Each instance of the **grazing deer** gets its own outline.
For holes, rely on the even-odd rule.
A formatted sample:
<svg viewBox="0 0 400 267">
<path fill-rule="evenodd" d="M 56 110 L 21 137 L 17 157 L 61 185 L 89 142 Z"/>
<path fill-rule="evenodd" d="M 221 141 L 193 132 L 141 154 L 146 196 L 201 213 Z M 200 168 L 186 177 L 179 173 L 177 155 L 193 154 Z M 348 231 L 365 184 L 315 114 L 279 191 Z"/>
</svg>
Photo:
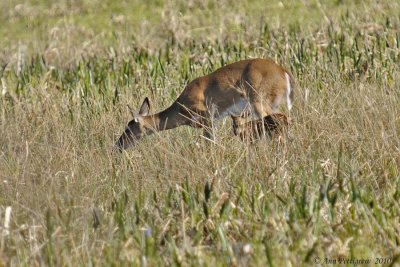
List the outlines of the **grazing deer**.
<svg viewBox="0 0 400 267">
<path fill-rule="evenodd" d="M 286 135 L 286 132 L 289 125 L 289 118 L 285 115 L 281 113 L 273 113 L 275 114 L 268 115 L 261 119 L 253 120 L 246 123 L 246 119 L 241 116 L 231 116 L 233 121 L 233 129 L 234 135 L 239 136 L 241 140 L 248 140 L 252 142 L 263 137 L 267 135 L 273 139 L 278 139 L 278 140 Z"/>
<path fill-rule="evenodd" d="M 274 112 L 283 100 L 287 101 L 288 109 L 292 108 L 294 80 L 292 76 L 287 70 L 270 59 L 250 59 L 237 62 L 224 66 L 210 74 L 198 78 L 189 83 L 180 95 L 170 107 L 156 114 L 149 115 L 150 105 L 148 98 L 145 98 L 137 114 L 133 114 L 133 118 L 128 124 L 116 143 L 115 148 L 120 151 L 134 145 L 144 136 L 164 130 L 175 128 L 182 125 L 186 125 L 198 128 L 203 128 L 205 137 L 213 137 L 210 129 L 213 120 L 218 120 L 230 115 L 238 115 L 248 114 L 258 118 L 262 118 Z"/>
</svg>

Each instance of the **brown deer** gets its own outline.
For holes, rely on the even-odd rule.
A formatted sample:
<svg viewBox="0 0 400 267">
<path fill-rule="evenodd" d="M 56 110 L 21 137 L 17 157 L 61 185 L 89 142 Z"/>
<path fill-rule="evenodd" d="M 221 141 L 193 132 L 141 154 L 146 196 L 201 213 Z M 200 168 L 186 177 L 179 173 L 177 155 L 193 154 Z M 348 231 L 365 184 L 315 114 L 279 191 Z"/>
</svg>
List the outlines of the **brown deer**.
<svg viewBox="0 0 400 267">
<path fill-rule="evenodd" d="M 133 114 L 133 118 L 128 124 L 116 143 L 115 148 L 120 151 L 134 145 L 144 136 L 157 132 L 174 128 L 183 125 L 204 129 L 204 136 L 212 138 L 212 122 L 230 115 L 237 116 L 247 114 L 257 118 L 262 118 L 275 112 L 282 101 L 286 101 L 289 111 L 292 106 L 294 81 L 293 77 L 287 70 L 270 59 L 250 59 L 240 61 L 224 66 L 210 74 L 197 78 L 188 84 L 178 98 L 165 110 L 155 114 L 149 114 L 150 106 L 148 98 L 144 100 L 137 114 Z"/>
<path fill-rule="evenodd" d="M 251 142 L 260 139 L 265 136 L 269 136 L 273 139 L 279 139 L 283 138 L 286 134 L 290 121 L 290 119 L 285 115 L 281 113 L 273 113 L 275 114 L 268 115 L 261 119 L 254 120 L 246 122 L 246 119 L 241 116 L 231 116 L 233 121 L 233 129 L 234 135 L 239 136 L 242 141 L 247 140 Z"/>
</svg>

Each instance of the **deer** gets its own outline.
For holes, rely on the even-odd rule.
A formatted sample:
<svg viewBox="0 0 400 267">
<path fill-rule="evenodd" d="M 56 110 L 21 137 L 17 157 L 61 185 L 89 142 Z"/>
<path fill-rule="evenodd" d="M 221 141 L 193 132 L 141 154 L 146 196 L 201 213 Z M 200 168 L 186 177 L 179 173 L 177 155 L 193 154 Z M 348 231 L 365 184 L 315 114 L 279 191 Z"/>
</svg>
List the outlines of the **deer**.
<svg viewBox="0 0 400 267">
<path fill-rule="evenodd" d="M 166 109 L 158 113 L 150 114 L 150 105 L 149 98 L 145 98 L 138 112 L 132 112 L 133 119 L 131 119 L 114 145 L 114 149 L 120 152 L 139 143 L 142 138 L 151 134 L 185 125 L 196 128 L 203 128 L 205 138 L 213 140 L 213 121 L 219 121 L 228 116 L 250 116 L 260 119 L 275 112 L 284 100 L 287 104 L 288 110 L 292 109 L 295 83 L 291 73 L 286 69 L 271 59 L 256 58 L 238 61 L 224 66 L 207 75 L 199 77 L 188 83 L 176 100 Z"/>
<path fill-rule="evenodd" d="M 234 135 L 239 137 L 242 141 L 248 140 L 252 143 L 255 141 L 260 139 L 265 136 L 269 136 L 271 139 L 275 139 L 279 141 L 286 135 L 287 130 L 290 123 L 290 119 L 284 114 L 280 113 L 276 113 L 265 116 L 264 118 L 250 121 L 247 122 L 245 118 L 241 116 L 235 116 L 231 115 L 233 123 L 233 131 Z"/>
</svg>

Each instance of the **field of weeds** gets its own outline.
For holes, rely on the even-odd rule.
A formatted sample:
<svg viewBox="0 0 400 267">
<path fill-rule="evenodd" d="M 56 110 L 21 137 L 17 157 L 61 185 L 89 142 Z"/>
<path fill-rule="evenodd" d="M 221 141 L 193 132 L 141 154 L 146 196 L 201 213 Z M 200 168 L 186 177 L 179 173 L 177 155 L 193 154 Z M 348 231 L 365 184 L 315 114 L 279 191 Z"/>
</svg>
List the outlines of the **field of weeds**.
<svg viewBox="0 0 400 267">
<path fill-rule="evenodd" d="M 156 1 L 66 0 L 1 0 L 0 6 L 0 73 L 2 94 L 0 98 L 0 266 L 118 266 L 122 265 L 145 266 L 338 266 L 400 266 L 400 3 L 396 1 L 306 0 L 299 1 L 163 0 Z M 292 122 L 284 148 L 267 139 L 251 145 L 232 135 L 231 119 L 227 119 L 216 127 L 217 142 L 198 142 L 202 130 L 182 127 L 145 138 L 139 145 L 118 155 L 110 153 L 113 144 L 131 117 L 126 105 L 138 107 L 147 95 L 150 99 L 153 112 L 161 111 L 173 102 L 189 81 L 234 61 L 257 57 L 269 57 L 288 68 L 297 80 L 294 106 L 290 113 Z"/>
</svg>

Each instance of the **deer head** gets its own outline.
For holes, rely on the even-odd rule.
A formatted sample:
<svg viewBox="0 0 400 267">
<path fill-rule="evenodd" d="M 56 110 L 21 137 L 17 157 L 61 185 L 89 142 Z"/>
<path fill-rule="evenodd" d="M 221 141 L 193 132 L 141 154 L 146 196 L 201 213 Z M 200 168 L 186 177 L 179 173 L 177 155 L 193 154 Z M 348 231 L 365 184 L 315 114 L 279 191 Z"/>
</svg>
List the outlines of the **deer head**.
<svg viewBox="0 0 400 267">
<path fill-rule="evenodd" d="M 132 115 L 133 119 L 128 123 L 124 131 L 115 144 L 114 149 L 118 151 L 121 151 L 135 145 L 142 137 L 148 133 L 151 129 L 145 121 L 149 114 L 150 107 L 150 103 L 148 98 L 146 97 L 143 102 L 138 112 L 135 112 L 128 106 Z"/>
</svg>

